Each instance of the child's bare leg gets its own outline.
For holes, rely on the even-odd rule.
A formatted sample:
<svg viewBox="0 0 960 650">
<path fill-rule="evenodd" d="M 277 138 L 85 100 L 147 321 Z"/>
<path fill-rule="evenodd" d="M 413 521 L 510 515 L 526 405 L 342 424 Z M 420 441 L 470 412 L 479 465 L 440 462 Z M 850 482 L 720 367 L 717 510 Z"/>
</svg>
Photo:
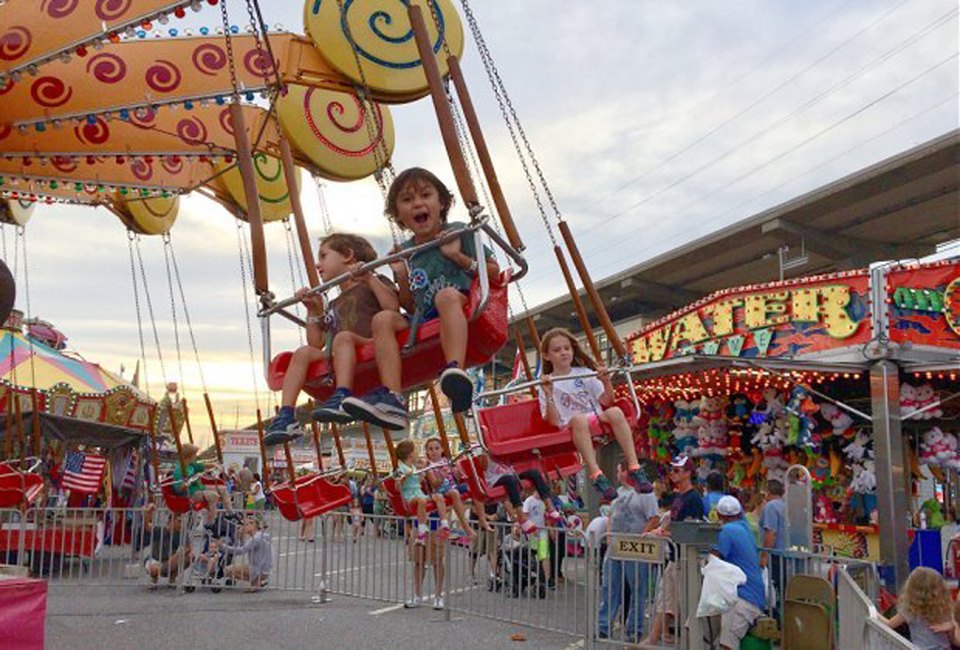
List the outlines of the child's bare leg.
<svg viewBox="0 0 960 650">
<path fill-rule="evenodd" d="M 352 389 L 356 360 L 356 347 L 372 342 L 369 338 L 362 337 L 353 332 L 341 331 L 334 336 L 332 343 L 333 364 L 337 387 Z"/>
<path fill-rule="evenodd" d="M 633 469 L 640 466 L 638 460 L 631 429 L 622 410 L 618 407 L 614 406 L 607 409 L 600 414 L 599 419 L 610 426 L 613 432 L 614 436 L 625 456 L 629 469 Z"/>
<path fill-rule="evenodd" d="M 480 528 L 486 531 L 493 531 L 494 529 L 490 524 L 487 518 L 484 502 L 474 500 L 472 504 L 473 511 L 475 512 Z"/>
<path fill-rule="evenodd" d="M 396 338 L 396 333 L 408 328 L 410 324 L 396 311 L 381 311 L 374 316 L 371 323 L 375 352 L 375 357 L 382 384 L 390 391 L 399 393 L 401 389 L 401 365 L 400 348 Z"/>
<path fill-rule="evenodd" d="M 476 535 L 469 523 L 469 522 L 462 499 L 458 490 L 454 489 L 447 492 L 451 499 L 453 508 L 460 523 L 463 529 L 469 538 L 475 537 Z"/>
<path fill-rule="evenodd" d="M 569 421 L 573 441 L 576 448 L 582 457 L 587 469 L 587 474 L 589 479 L 594 479 L 601 471 L 598 465 L 591 435 L 589 429 L 589 424 L 586 416 L 582 415 L 576 415 Z"/>
<path fill-rule="evenodd" d="M 428 522 L 426 507 L 426 500 L 417 498 L 412 501 L 416 509 L 418 524 L 421 526 L 426 526 Z"/>
<path fill-rule="evenodd" d="M 324 351 L 310 346 L 302 346 L 293 353 L 283 381 L 281 400 L 281 406 L 294 406 L 305 381 L 310 364 L 324 358 Z"/>
<path fill-rule="evenodd" d="M 456 361 L 461 368 L 464 364 L 466 355 L 467 339 L 467 319 L 464 313 L 463 308 L 467 298 L 455 288 L 448 287 L 436 293 L 435 304 L 440 320 L 440 342 L 447 362 Z"/>
</svg>

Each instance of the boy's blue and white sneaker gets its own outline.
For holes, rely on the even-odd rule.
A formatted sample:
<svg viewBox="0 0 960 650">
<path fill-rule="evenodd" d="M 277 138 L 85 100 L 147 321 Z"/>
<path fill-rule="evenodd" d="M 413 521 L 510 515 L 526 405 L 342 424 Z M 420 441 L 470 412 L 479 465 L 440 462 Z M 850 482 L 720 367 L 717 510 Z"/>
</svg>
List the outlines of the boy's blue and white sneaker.
<svg viewBox="0 0 960 650">
<path fill-rule="evenodd" d="M 444 369 L 440 376 L 440 388 L 450 401 L 453 413 L 460 413 L 469 410 L 473 401 L 473 382 L 468 374 L 456 365 L 451 365 Z"/>
<path fill-rule="evenodd" d="M 327 423 L 346 424 L 351 422 L 355 419 L 342 408 L 342 403 L 344 399 L 352 396 L 351 390 L 343 387 L 338 387 L 332 395 L 310 414 L 312 419 L 318 422 Z"/>
<path fill-rule="evenodd" d="M 405 406 L 400 399 L 385 387 L 380 387 L 360 397 L 347 397 L 342 400 L 341 407 L 352 418 L 362 420 L 389 430 L 403 430 L 407 426 L 409 417 Z"/>
<path fill-rule="evenodd" d="M 296 418 L 294 407 L 284 406 L 280 410 L 271 423 L 264 438 L 264 446 L 274 446 L 295 440 L 305 435 Z"/>
</svg>

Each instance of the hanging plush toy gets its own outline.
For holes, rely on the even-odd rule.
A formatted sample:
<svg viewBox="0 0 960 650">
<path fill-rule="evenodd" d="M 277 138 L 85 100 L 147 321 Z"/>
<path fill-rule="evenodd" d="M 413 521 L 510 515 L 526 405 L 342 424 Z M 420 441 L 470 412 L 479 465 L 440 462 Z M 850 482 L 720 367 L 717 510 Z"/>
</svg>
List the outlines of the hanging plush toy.
<svg viewBox="0 0 960 650">
<path fill-rule="evenodd" d="M 817 496 L 815 504 L 814 522 L 828 524 L 834 524 L 838 522 L 836 514 L 831 501 L 825 495 L 821 494 Z"/>
<path fill-rule="evenodd" d="M 832 434 L 834 437 L 852 439 L 854 435 L 854 421 L 852 417 L 834 404 L 825 403 L 820 405 L 820 413 L 830 424 L 832 428 Z"/>
<path fill-rule="evenodd" d="M 924 433 L 921 445 L 921 463 L 934 467 L 941 467 L 948 466 L 954 459 L 956 455 L 955 451 L 951 449 L 951 445 L 943 431 L 938 427 L 934 427 Z"/>
<path fill-rule="evenodd" d="M 940 502 L 933 498 L 931 498 L 923 502 L 921 507 L 926 514 L 926 524 L 928 529 L 938 530 L 947 524 L 943 515 Z"/>
<path fill-rule="evenodd" d="M 697 454 L 703 456 L 726 456 L 728 446 L 727 423 L 724 414 L 724 398 L 719 396 L 707 396 L 702 398 L 700 405 L 699 419 L 701 423 L 697 430 L 698 446 Z"/>
<path fill-rule="evenodd" d="M 917 409 L 916 389 L 913 385 L 905 383 L 900 386 L 900 412 L 901 416 L 905 416 Z"/>
<path fill-rule="evenodd" d="M 939 402 L 937 395 L 931 384 L 927 383 L 920 386 L 915 387 L 915 394 L 916 408 L 921 409 Z M 938 405 L 917 415 L 916 418 L 924 420 L 935 419 L 943 418 L 943 409 Z"/>
<path fill-rule="evenodd" d="M 694 424 L 699 413 L 699 407 L 697 403 L 683 400 L 674 401 L 675 413 L 673 420 L 674 428 L 672 432 L 674 446 L 680 454 L 691 455 L 698 447 L 698 440 L 697 431 Z"/>
<path fill-rule="evenodd" d="M 871 459 L 864 459 L 863 461 L 852 465 L 853 477 L 850 484 L 850 491 L 862 494 L 872 493 L 876 490 L 875 462 Z"/>
<path fill-rule="evenodd" d="M 845 453 L 849 459 L 856 461 L 860 461 L 866 456 L 868 445 L 871 443 L 870 438 L 863 430 L 858 430 L 855 435 L 853 441 L 844 448 Z"/>
<path fill-rule="evenodd" d="M 651 408 L 648 430 L 651 457 L 661 462 L 668 460 L 672 456 L 670 427 L 673 417 L 673 407 L 669 401 L 657 400 Z"/>
<path fill-rule="evenodd" d="M 812 415 L 819 409 L 810 396 L 809 392 L 803 385 L 797 385 L 791 391 L 789 400 L 785 408 L 788 415 L 789 431 L 787 442 L 789 445 L 802 446 L 812 446 L 812 434 L 815 428 L 815 421 Z"/>
</svg>

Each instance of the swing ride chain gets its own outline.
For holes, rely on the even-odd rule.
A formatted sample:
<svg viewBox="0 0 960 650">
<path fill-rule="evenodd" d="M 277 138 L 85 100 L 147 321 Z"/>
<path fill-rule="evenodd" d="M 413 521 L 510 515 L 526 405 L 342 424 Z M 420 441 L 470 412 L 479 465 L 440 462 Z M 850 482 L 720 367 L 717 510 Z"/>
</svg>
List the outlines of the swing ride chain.
<svg viewBox="0 0 960 650">
<path fill-rule="evenodd" d="M 239 102 L 240 98 L 239 91 L 239 87 L 236 70 L 232 37 L 230 31 L 229 19 L 226 0 L 222 0 L 220 3 L 221 14 L 223 25 L 228 64 L 232 90 L 232 97 L 234 101 Z"/>
<path fill-rule="evenodd" d="M 276 88 L 278 92 L 282 85 L 274 56 L 267 35 L 267 28 L 260 11 L 259 4 L 254 0 L 247 0 L 246 5 L 249 18 L 258 54 L 258 60 L 263 62 L 271 67 L 273 75 L 276 81 Z M 268 77 L 265 73 L 263 78 L 265 84 L 269 89 Z M 264 41 L 266 45 L 266 58 L 265 58 Z M 262 43 L 260 35 L 261 31 L 263 35 L 263 41 Z M 256 5 L 256 12 L 253 6 Z"/>
<path fill-rule="evenodd" d="M 243 232 L 243 222 L 237 219 L 237 224 L 238 248 L 244 304 L 244 310 L 247 339 L 251 363 L 251 370 L 253 377 L 253 386 L 256 407 L 259 411 L 259 392 L 254 358 L 253 345 L 253 339 L 251 323 L 247 276 L 247 269 L 248 255 L 245 255 L 246 251 L 246 239 Z M 249 275 L 252 277 L 252 268 Z"/>
<path fill-rule="evenodd" d="M 561 216 L 534 154 L 503 83 L 490 54 L 468 1 L 460 0 L 468 22 L 501 112 L 506 124 L 526 177 L 552 245 L 557 247 L 557 242 L 540 196 L 519 142 L 517 134 L 519 132 L 531 161 L 535 169 L 554 212 L 559 220 Z M 516 124 L 516 130 L 511 120 L 511 116 Z"/>
<path fill-rule="evenodd" d="M 187 305 L 174 247 L 171 238 L 169 244 L 173 269 L 177 284 L 186 323 L 188 327 L 188 331 L 198 370 L 201 384 L 204 393 L 208 393 L 203 373 L 203 369 L 200 361 L 198 349 Z"/>
<path fill-rule="evenodd" d="M 321 223 L 324 229 L 324 235 L 332 233 L 332 225 L 323 187 L 322 177 L 317 173 L 311 172 L 317 191 L 320 210 Z"/>
<path fill-rule="evenodd" d="M 165 385 L 167 376 L 157 329 L 155 316 L 152 305 L 152 300 L 148 289 L 145 268 L 139 244 L 140 240 L 140 236 L 135 234 L 135 246 L 141 279 L 144 289 L 144 294 L 151 323 L 158 359 L 161 369 L 161 378 Z"/>
<path fill-rule="evenodd" d="M 177 317 L 177 312 L 171 271 L 170 258 L 170 250 L 171 238 L 169 232 L 161 234 L 161 238 L 164 246 L 164 256 L 167 280 L 169 290 L 172 321 L 179 374 L 179 381 L 184 382 L 184 375 L 182 361 L 182 355 Z"/>
<path fill-rule="evenodd" d="M 139 296 L 139 287 L 136 273 L 133 246 L 136 235 L 132 229 L 128 229 L 127 232 L 130 260 L 131 278 L 133 282 L 133 288 L 135 307 L 138 325 L 138 330 L 141 358 L 143 365 L 145 387 L 149 393 L 149 381 L 143 331 L 141 306 Z"/>
<path fill-rule="evenodd" d="M 296 270 L 300 267 L 295 264 L 293 252 L 294 240 L 289 216 L 282 221 L 285 232 L 285 240 L 290 279 L 293 292 L 296 293 L 298 287 Z M 304 344 L 303 329 L 297 328 L 298 333 L 301 346 Z M 293 306 L 298 317 L 300 317 L 300 305 L 303 303 L 298 303 Z M 302 276 L 302 271 L 301 269 L 299 286 L 304 286 L 305 280 Z"/>
</svg>

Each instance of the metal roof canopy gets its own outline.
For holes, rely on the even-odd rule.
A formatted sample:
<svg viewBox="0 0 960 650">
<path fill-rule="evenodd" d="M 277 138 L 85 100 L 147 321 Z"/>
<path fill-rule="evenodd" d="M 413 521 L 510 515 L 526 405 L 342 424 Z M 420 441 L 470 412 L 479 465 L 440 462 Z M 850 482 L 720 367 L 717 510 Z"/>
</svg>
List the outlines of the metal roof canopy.
<svg viewBox="0 0 960 650">
<path fill-rule="evenodd" d="M 784 273 L 786 279 L 865 267 L 878 259 L 910 259 L 934 253 L 937 245 L 960 237 L 960 173 L 960 128 L 737 223 L 596 282 L 596 286 L 614 322 L 637 316 L 660 317 L 719 289 L 778 280 L 780 272 L 778 250 L 783 244 L 797 251 L 802 243 L 809 261 Z M 560 296 L 528 311 L 541 329 L 557 326 L 580 326 L 571 318 L 572 302 L 569 296 Z"/>
</svg>

